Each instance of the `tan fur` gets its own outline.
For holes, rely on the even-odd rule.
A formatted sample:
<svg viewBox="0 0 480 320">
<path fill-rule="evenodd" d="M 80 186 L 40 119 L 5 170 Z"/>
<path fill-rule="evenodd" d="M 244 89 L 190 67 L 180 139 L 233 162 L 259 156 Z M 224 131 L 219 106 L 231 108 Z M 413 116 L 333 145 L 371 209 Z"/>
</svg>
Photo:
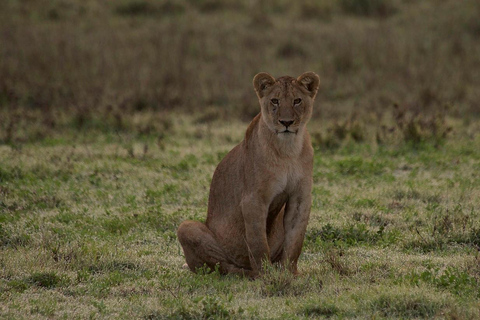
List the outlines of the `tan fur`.
<svg viewBox="0 0 480 320">
<path fill-rule="evenodd" d="M 205 265 L 213 269 L 217 266 L 222 273 L 234 273 L 255 277 L 262 271 L 262 263 L 280 263 L 288 267 L 293 273 L 297 273 L 297 261 L 301 251 L 310 211 L 311 201 L 313 158 L 313 151 L 306 125 L 312 114 L 313 103 L 319 86 L 319 78 L 314 72 L 306 72 L 296 79 L 287 76 L 276 79 L 266 73 L 257 74 L 254 78 L 253 82 L 262 110 L 253 120 L 247 130 L 244 140 L 227 154 L 215 170 L 210 189 L 207 218 L 205 224 L 193 221 L 186 221 L 181 224 L 177 232 L 179 240 L 183 248 L 188 266 L 193 272 Z"/>
</svg>

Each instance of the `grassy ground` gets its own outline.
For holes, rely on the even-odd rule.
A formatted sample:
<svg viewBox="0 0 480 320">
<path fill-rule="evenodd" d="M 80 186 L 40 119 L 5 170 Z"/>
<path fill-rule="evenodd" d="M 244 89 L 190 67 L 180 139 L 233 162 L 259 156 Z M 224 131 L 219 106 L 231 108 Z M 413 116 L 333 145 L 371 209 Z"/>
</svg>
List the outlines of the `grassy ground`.
<svg viewBox="0 0 480 320">
<path fill-rule="evenodd" d="M 454 130 L 438 147 L 429 141 L 415 144 L 397 137 L 384 145 L 374 139 L 356 143 L 351 134 L 333 149 L 315 139 L 314 189 L 312 213 L 299 266 L 302 275 L 295 279 L 281 270 L 268 270 L 263 278 L 254 281 L 216 274 L 196 275 L 180 268 L 184 262 L 174 231 L 183 219 L 204 220 L 210 179 L 216 165 L 229 149 L 242 139 L 246 123 L 214 120 L 202 124 L 206 116 L 169 115 L 168 136 L 159 140 L 157 136 L 133 135 L 127 132 L 103 133 L 96 129 L 80 131 L 73 129 L 39 143 L 0 147 L 0 293 L 0 315 L 4 318 L 105 318 L 184 319 L 218 317 L 253 318 L 337 317 L 342 318 L 429 318 L 466 319 L 480 317 L 480 268 L 478 250 L 480 243 L 480 154 L 480 126 L 477 121 L 466 125 L 453 119 L 445 119 Z M 323 123 L 315 121 L 310 124 L 310 131 L 316 132 Z"/>
<path fill-rule="evenodd" d="M 161 0 L 82 1 L 78 0 L 0 0 L 0 318 L 141 318 L 145 319 L 252 318 L 421 318 L 480 319 L 480 126 L 478 102 L 480 98 L 480 6 L 476 0 L 305 0 L 299 1 Z M 209 183 L 216 164 L 242 138 L 246 127 L 259 108 L 250 81 L 259 71 L 295 76 L 309 70 L 319 73 L 322 81 L 313 119 L 309 126 L 315 151 L 313 206 L 299 268 L 303 275 L 295 278 L 281 270 L 267 269 L 264 277 L 255 281 L 212 274 L 200 276 L 181 269 L 184 260 L 174 232 L 183 219 L 205 220 Z"/>
</svg>

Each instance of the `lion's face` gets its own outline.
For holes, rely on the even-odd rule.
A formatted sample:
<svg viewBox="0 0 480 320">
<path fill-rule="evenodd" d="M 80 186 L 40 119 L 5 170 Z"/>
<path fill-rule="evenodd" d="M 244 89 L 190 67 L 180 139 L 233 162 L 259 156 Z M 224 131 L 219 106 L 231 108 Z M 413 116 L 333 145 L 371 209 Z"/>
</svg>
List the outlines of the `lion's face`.
<svg viewBox="0 0 480 320">
<path fill-rule="evenodd" d="M 255 76 L 253 83 L 261 106 L 262 118 L 273 133 L 282 138 L 296 135 L 299 131 L 305 127 L 312 114 L 313 102 L 319 86 L 319 76 L 312 72 L 308 72 L 303 74 L 296 79 L 292 77 L 286 76 L 275 79 L 267 73 L 260 73 Z"/>
</svg>

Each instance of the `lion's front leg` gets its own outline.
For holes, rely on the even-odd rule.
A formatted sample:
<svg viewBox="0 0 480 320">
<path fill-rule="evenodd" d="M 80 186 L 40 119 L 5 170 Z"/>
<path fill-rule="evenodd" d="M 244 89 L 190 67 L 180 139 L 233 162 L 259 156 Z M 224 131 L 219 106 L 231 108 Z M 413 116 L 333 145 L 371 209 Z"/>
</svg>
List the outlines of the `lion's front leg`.
<svg viewBox="0 0 480 320">
<path fill-rule="evenodd" d="M 261 271 L 263 261 L 270 262 L 270 249 L 268 243 L 266 231 L 266 224 L 268 207 L 255 196 L 250 196 L 243 199 L 241 206 L 242 210 L 242 213 L 245 225 L 245 238 L 251 267 L 254 273 L 258 275 Z"/>
<path fill-rule="evenodd" d="M 309 218 L 311 205 L 311 189 L 307 188 L 298 193 L 291 196 L 288 201 L 286 206 L 284 218 L 285 238 L 284 247 L 281 262 L 282 264 L 287 266 L 292 273 L 297 273 L 297 262 L 301 252 Z"/>
</svg>

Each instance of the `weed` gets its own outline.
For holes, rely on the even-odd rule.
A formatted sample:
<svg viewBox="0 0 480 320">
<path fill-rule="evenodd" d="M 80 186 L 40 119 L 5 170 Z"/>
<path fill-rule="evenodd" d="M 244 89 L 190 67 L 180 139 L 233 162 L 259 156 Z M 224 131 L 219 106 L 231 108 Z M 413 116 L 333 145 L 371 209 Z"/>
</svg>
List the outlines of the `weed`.
<svg viewBox="0 0 480 320">
<path fill-rule="evenodd" d="M 375 312 L 379 312 L 382 316 L 387 317 L 412 318 L 430 318 L 442 309 L 444 303 L 415 293 L 393 293 L 391 294 L 382 294 L 369 302 L 369 308 Z"/>
<path fill-rule="evenodd" d="M 308 317 L 324 317 L 329 318 L 340 314 L 341 310 L 333 303 L 324 303 L 320 302 L 316 303 L 310 302 L 303 306 L 297 314 Z"/>
<path fill-rule="evenodd" d="M 377 205 L 375 199 L 371 199 L 365 198 L 364 199 L 360 199 L 355 202 L 355 206 L 357 207 L 364 208 L 373 208 Z"/>
<path fill-rule="evenodd" d="M 190 154 L 183 158 L 176 166 L 172 168 L 173 170 L 183 172 L 187 172 L 191 169 L 195 168 L 198 164 L 198 160 L 196 156 L 192 154 Z"/>
<path fill-rule="evenodd" d="M 20 232 L 14 232 L 5 227 L 3 223 L 0 223 L 0 247 L 12 247 L 14 248 L 27 246 L 31 241 L 31 237 L 28 233 Z"/>
<path fill-rule="evenodd" d="M 265 263 L 263 266 L 264 270 L 261 278 L 262 284 L 262 293 L 267 296 L 281 296 L 286 295 L 292 293 L 292 289 L 294 280 L 294 276 L 288 269 L 281 266 L 269 265 Z"/>
<path fill-rule="evenodd" d="M 231 302 L 233 297 L 231 294 L 226 301 L 215 296 L 203 296 L 195 298 L 190 301 L 182 302 L 179 307 L 178 307 L 169 313 L 161 312 L 152 312 L 145 316 L 144 319 L 152 320 L 167 319 L 183 319 L 187 320 L 192 319 L 235 319 L 243 314 L 243 310 L 240 308 L 236 310 L 227 307 L 225 302 Z"/>
<path fill-rule="evenodd" d="M 21 293 L 22 292 L 29 288 L 30 283 L 28 281 L 22 280 L 11 280 L 7 282 L 7 284 L 11 289 Z"/>
<path fill-rule="evenodd" d="M 31 315 L 32 314 L 36 314 L 37 313 L 43 316 L 51 318 L 55 315 L 55 312 L 57 307 L 57 303 L 55 300 L 51 299 L 39 300 L 41 299 L 36 299 L 31 301 L 31 302 L 33 306 L 30 310 Z"/>
<path fill-rule="evenodd" d="M 2 166 L 1 168 L 0 166 L 0 183 L 5 183 L 11 181 L 15 181 L 23 179 L 24 175 L 24 174 L 21 169 L 17 166 L 15 166 L 11 168 Z"/>
<path fill-rule="evenodd" d="M 387 217 L 386 217 L 381 213 L 380 212 L 372 214 L 364 214 L 357 212 L 356 211 L 353 215 L 353 219 L 358 222 L 362 221 L 369 224 L 370 226 L 375 227 L 382 227 L 384 228 L 393 222 Z"/>
<path fill-rule="evenodd" d="M 124 261 L 120 261 L 115 260 L 107 262 L 101 263 L 100 263 L 93 265 L 89 265 L 88 269 L 84 270 L 80 273 L 83 273 L 88 270 L 88 272 L 93 274 L 124 271 L 131 271 L 138 270 L 138 265 L 132 262 Z"/>
<path fill-rule="evenodd" d="M 231 317 L 231 313 L 218 298 L 214 297 L 204 297 L 197 300 L 194 300 L 194 302 L 200 302 L 202 305 L 202 317 L 206 319 L 214 318 L 217 319 L 226 319 Z"/>
<path fill-rule="evenodd" d="M 346 275 L 344 276 L 351 274 L 351 270 L 346 263 L 343 258 L 342 258 L 344 254 L 343 250 L 335 248 L 336 247 L 328 246 L 324 251 L 324 261 L 336 272 L 341 275 Z"/>
<path fill-rule="evenodd" d="M 442 289 L 446 289 L 451 292 L 457 295 L 480 296 L 480 284 L 477 279 L 466 272 L 453 267 L 448 267 L 442 271 L 440 268 L 434 268 L 430 266 L 425 270 L 420 273 L 419 272 L 413 271 L 404 276 L 402 281 L 418 286 L 422 283 L 430 284 Z"/>
<path fill-rule="evenodd" d="M 261 290 L 262 295 L 269 297 L 296 296 L 301 295 L 310 289 L 322 287 L 322 282 L 311 277 L 307 277 L 301 278 L 296 276 L 281 264 L 271 264 L 265 263 L 263 266 L 263 272 L 260 278 Z"/>
<path fill-rule="evenodd" d="M 56 272 L 37 272 L 26 278 L 26 282 L 34 285 L 39 287 L 48 288 L 48 289 L 58 287 L 56 286 L 61 286 L 67 283 L 69 279 L 57 275 Z"/>
<path fill-rule="evenodd" d="M 146 320 L 171 320 L 176 319 L 181 320 L 185 320 L 202 319 L 200 314 L 197 309 L 192 310 L 182 304 L 180 307 L 178 307 L 173 311 L 166 315 L 164 311 L 152 312 L 148 314 L 143 318 Z"/>
<path fill-rule="evenodd" d="M 143 225 L 148 228 L 152 228 L 157 231 L 162 232 L 175 231 L 181 222 L 187 218 L 184 212 L 180 210 L 167 215 L 161 208 L 154 206 L 149 208 L 147 212 L 135 216 L 136 220 Z"/>
<path fill-rule="evenodd" d="M 337 169 L 341 174 L 349 176 L 363 177 L 368 176 L 375 175 L 379 175 L 385 172 L 386 164 L 376 161 L 367 161 L 362 158 L 358 157 L 352 157 L 341 160 L 339 160 L 336 164 Z"/>
<path fill-rule="evenodd" d="M 409 190 L 396 190 L 393 195 L 393 197 L 395 200 L 414 199 L 421 199 L 422 197 L 420 193 L 416 190 L 412 189 L 407 189 Z"/>
<path fill-rule="evenodd" d="M 123 219 L 115 216 L 115 217 L 108 218 L 104 220 L 102 224 L 104 229 L 108 232 L 112 234 L 125 234 L 129 232 L 135 225 L 135 221 L 131 219 Z"/>
<path fill-rule="evenodd" d="M 428 224 L 430 230 L 421 232 L 416 225 L 410 225 L 410 231 L 417 235 L 416 239 L 404 243 L 404 248 L 408 250 L 418 250 L 422 252 L 430 252 L 436 250 L 443 250 L 450 246 L 466 245 L 474 248 L 478 248 L 478 227 L 472 227 L 472 215 L 473 211 L 469 214 L 464 213 L 461 205 L 456 205 L 452 211 L 441 206 L 435 202 L 427 204 L 427 210 L 433 210 L 434 214 L 431 220 Z M 418 220 L 417 224 L 422 223 Z"/>
<path fill-rule="evenodd" d="M 328 223 L 319 229 L 313 228 L 308 231 L 306 235 L 306 241 L 309 243 L 315 243 L 319 241 L 328 242 L 338 245 L 349 245 L 347 246 L 356 245 L 361 243 L 370 244 L 374 244 L 381 240 L 384 234 L 384 228 L 382 227 L 377 231 L 375 232 L 368 229 L 365 224 L 352 224 L 342 228 L 333 226 L 332 224 Z"/>
<path fill-rule="evenodd" d="M 81 269 L 83 270 L 77 270 L 76 278 L 76 282 L 79 283 L 86 282 L 90 279 L 90 275 L 91 275 L 90 271 L 86 269 Z"/>
<path fill-rule="evenodd" d="M 470 232 L 467 239 L 469 243 L 477 248 L 480 248 L 480 228 L 472 228 Z"/>
</svg>

